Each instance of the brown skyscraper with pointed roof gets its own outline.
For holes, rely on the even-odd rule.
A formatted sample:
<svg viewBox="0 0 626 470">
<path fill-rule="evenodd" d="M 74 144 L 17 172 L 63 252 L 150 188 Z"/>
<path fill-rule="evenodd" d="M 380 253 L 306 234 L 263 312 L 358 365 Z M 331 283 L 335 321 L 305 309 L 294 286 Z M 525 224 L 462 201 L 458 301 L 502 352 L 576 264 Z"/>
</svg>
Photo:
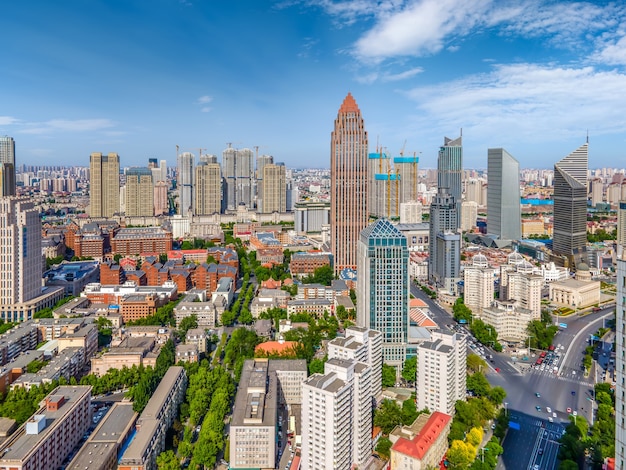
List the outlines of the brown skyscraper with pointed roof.
<svg viewBox="0 0 626 470">
<path fill-rule="evenodd" d="M 331 250 L 334 256 L 335 273 L 347 267 L 356 270 L 357 262 L 357 244 L 360 233 L 367 225 L 369 211 L 367 205 L 368 177 L 367 163 L 368 151 L 368 139 L 361 112 L 352 95 L 348 93 L 341 106 L 331 135 Z"/>
</svg>

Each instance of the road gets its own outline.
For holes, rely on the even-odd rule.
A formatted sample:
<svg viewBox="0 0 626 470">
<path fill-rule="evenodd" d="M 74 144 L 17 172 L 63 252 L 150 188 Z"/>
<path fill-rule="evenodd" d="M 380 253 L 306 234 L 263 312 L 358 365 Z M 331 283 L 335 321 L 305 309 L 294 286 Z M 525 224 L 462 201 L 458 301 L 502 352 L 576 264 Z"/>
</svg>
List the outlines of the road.
<svg viewBox="0 0 626 470">
<path fill-rule="evenodd" d="M 569 325 L 557 333 L 554 342 L 560 344 L 558 361 L 543 369 L 530 367 L 534 361 L 525 364 L 513 363 L 509 355 L 484 348 L 486 353 L 493 355 L 493 362 L 488 361 L 489 369 L 486 375 L 492 386 L 501 386 L 507 391 L 506 406 L 510 415 L 518 418 L 519 430 L 510 427 L 504 442 L 505 453 L 498 466 L 499 470 L 529 470 L 537 463 L 542 470 L 556 468 L 557 464 L 556 457 L 558 447 L 556 435 L 560 433 L 569 422 L 570 413 L 575 412 L 591 421 L 591 403 L 588 399 L 593 391 L 594 376 L 584 377 L 580 366 L 588 338 L 601 327 L 605 319 L 613 315 L 614 306 L 580 317 L 559 318 L 559 322 Z M 411 284 L 411 294 L 427 303 L 433 320 L 443 329 L 453 322 L 451 316 L 416 286 Z M 559 368 L 554 374 L 554 366 Z M 538 449 L 542 449 L 541 456 Z"/>
</svg>

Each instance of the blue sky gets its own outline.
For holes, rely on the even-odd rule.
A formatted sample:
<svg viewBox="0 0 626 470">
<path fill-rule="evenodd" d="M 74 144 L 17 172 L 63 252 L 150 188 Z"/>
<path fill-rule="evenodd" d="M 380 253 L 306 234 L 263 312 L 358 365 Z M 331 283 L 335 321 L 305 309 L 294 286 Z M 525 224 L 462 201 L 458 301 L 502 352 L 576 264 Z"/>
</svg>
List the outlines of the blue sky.
<svg viewBox="0 0 626 470">
<path fill-rule="evenodd" d="M 526 167 L 547 168 L 586 141 L 587 130 L 590 136 L 590 167 L 626 167 L 626 7 L 625 3 L 530 0 L 277 0 L 22 0 L 3 4 L 3 26 L 0 31 L 4 59 L 0 76 L 0 133 L 16 138 L 17 163 L 87 165 L 89 152 L 119 152 L 123 166 L 146 166 L 148 157 L 164 158 L 175 165 L 176 149 L 220 154 L 230 141 L 235 148 L 259 146 L 259 154 L 268 154 L 292 167 L 329 167 L 330 135 L 339 106 L 348 92 L 353 94 L 365 118 L 372 152 L 378 144 L 397 156 L 406 141 L 405 154 L 420 153 L 421 168 L 435 167 L 437 151 L 445 136 L 455 138 L 463 128 L 465 167 L 485 168 L 488 147 L 504 147 Z"/>
</svg>

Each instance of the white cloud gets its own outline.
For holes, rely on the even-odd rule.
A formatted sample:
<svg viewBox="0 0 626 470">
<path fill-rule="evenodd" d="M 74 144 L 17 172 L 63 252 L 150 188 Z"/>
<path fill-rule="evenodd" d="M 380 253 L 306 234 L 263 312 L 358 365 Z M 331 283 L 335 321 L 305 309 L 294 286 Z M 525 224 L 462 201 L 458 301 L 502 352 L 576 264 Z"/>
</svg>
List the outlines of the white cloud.
<svg viewBox="0 0 626 470">
<path fill-rule="evenodd" d="M 56 132 L 92 132 L 107 129 L 115 126 L 114 122 L 105 118 L 101 118 L 99 119 L 85 119 L 77 120 L 55 119 L 39 123 L 28 123 L 18 132 L 25 134 L 44 134 Z"/>
<path fill-rule="evenodd" d="M 19 119 L 9 116 L 0 116 L 0 125 L 11 125 L 16 124 L 20 122 Z"/>
<path fill-rule="evenodd" d="M 204 95 L 204 96 L 199 97 L 197 101 L 198 104 L 207 104 L 213 101 L 213 97 L 208 95 Z"/>
<path fill-rule="evenodd" d="M 605 45 L 596 56 L 595 60 L 602 63 L 610 65 L 626 65 L 626 36 L 623 36 L 618 40 Z"/>
<path fill-rule="evenodd" d="M 478 75 L 433 86 L 415 88 L 408 93 L 409 98 L 413 99 L 420 109 L 420 119 L 430 123 L 433 131 L 447 132 L 451 129 L 462 128 L 475 137 L 493 143 L 497 138 L 518 141 L 546 142 L 577 135 L 583 138 L 586 128 L 596 135 L 622 132 L 626 125 L 626 116 L 622 111 L 626 105 L 626 76 L 616 71 L 598 71 L 592 67 L 572 68 L 526 64 L 497 66 L 492 73 Z"/>
<path fill-rule="evenodd" d="M 213 109 L 210 107 L 202 107 L 201 110 L 201 112 L 206 113 L 211 111 Z"/>
</svg>

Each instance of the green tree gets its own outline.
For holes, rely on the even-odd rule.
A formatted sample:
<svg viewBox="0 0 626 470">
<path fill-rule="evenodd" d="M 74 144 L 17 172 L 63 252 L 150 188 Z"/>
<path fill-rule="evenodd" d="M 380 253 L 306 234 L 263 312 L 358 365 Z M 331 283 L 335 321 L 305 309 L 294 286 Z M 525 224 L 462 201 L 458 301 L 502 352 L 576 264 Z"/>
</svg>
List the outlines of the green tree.
<svg viewBox="0 0 626 470">
<path fill-rule="evenodd" d="M 221 317 L 221 323 L 225 326 L 232 326 L 235 320 L 235 315 L 232 311 L 228 310 L 224 310 Z"/>
<path fill-rule="evenodd" d="M 447 459 L 451 469 L 455 470 L 465 469 L 475 460 L 476 452 L 476 448 L 472 446 L 472 445 L 460 440 L 454 440 L 448 450 Z"/>
<path fill-rule="evenodd" d="M 403 402 L 402 407 L 402 420 L 403 424 L 408 426 L 412 424 L 415 420 L 419 414 L 416 407 L 416 404 L 413 398 L 409 398 Z"/>
<path fill-rule="evenodd" d="M 402 375 L 403 379 L 410 383 L 414 383 L 416 379 L 417 365 L 417 357 L 413 356 L 405 360 L 402 371 Z"/>
<path fill-rule="evenodd" d="M 324 373 L 324 365 L 326 361 L 327 357 L 324 357 L 324 359 L 315 358 L 309 362 L 309 374 L 319 373 L 322 374 Z"/>
<path fill-rule="evenodd" d="M 388 434 L 397 426 L 403 424 L 402 415 L 402 410 L 398 404 L 393 400 L 385 399 L 375 411 L 374 414 L 374 425 L 380 427 L 384 434 Z"/>
<path fill-rule="evenodd" d="M 184 339 L 188 331 L 188 330 L 198 328 L 198 319 L 196 313 L 182 319 L 179 326 L 178 330 L 178 334 L 179 338 Z"/>
<path fill-rule="evenodd" d="M 470 429 L 466 436 L 466 442 L 470 444 L 474 447 L 478 447 L 479 445 L 482 441 L 484 433 L 483 432 L 482 428 L 478 427 L 473 427 L 475 428 Z"/>
<path fill-rule="evenodd" d="M 383 363 L 382 368 L 382 386 L 387 387 L 394 387 L 396 382 L 396 371 L 395 367 Z"/>
<path fill-rule="evenodd" d="M 560 469 L 558 470 L 578 470 L 579 468 L 578 464 L 574 461 L 570 460 L 562 460 L 558 468 Z"/>
<path fill-rule="evenodd" d="M 168 450 L 163 452 L 158 455 L 156 461 L 158 470 L 178 470 L 181 468 L 178 460 L 175 454 L 172 450 Z"/>
<path fill-rule="evenodd" d="M 466 365 L 469 372 L 473 373 L 480 372 L 487 367 L 487 362 L 480 357 L 476 354 L 471 353 L 467 357 L 467 361 Z"/>
<path fill-rule="evenodd" d="M 392 442 L 386 437 L 381 437 L 378 442 L 376 447 L 375 450 L 380 456 L 386 459 L 389 459 L 390 455 L 390 451 L 392 444 Z"/>
</svg>

